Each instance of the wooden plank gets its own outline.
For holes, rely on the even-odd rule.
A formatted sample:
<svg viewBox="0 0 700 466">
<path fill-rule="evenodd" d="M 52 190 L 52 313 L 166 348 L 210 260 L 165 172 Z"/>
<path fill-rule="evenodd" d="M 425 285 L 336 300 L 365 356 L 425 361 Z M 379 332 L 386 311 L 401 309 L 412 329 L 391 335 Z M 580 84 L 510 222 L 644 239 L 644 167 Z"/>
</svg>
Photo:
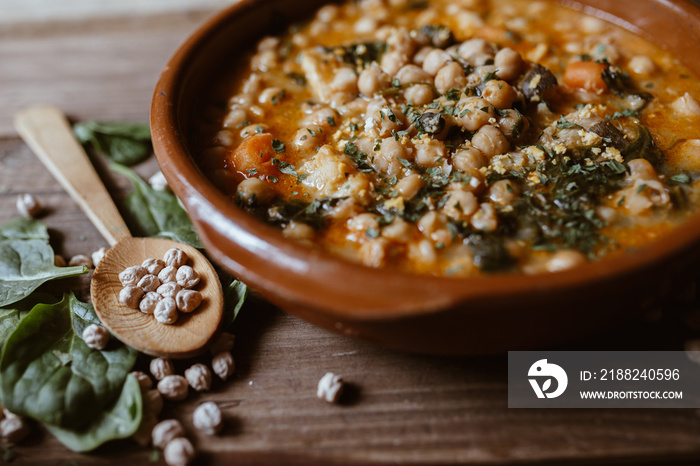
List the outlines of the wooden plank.
<svg viewBox="0 0 700 466">
<path fill-rule="evenodd" d="M 44 26 L 30 25 L 16 30 L 8 26 L 0 28 L 0 55 L 3 65 L 0 69 L 0 137 L 14 135 L 11 116 L 26 106 L 44 103 L 57 105 L 67 113 L 80 119 L 126 120 L 147 122 L 149 117 L 150 99 L 161 70 L 181 42 L 212 12 L 207 10 L 171 14 L 144 18 L 117 18 L 86 23 L 80 22 Z"/>
</svg>

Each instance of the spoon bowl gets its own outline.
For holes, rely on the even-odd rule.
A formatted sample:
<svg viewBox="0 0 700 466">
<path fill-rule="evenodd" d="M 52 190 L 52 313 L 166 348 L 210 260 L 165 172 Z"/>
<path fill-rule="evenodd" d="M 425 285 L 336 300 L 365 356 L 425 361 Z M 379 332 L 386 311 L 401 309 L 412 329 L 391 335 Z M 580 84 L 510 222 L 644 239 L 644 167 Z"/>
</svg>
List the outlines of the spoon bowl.
<svg viewBox="0 0 700 466">
<path fill-rule="evenodd" d="M 65 117 L 58 108 L 50 106 L 36 106 L 24 110 L 15 116 L 15 127 L 38 157 L 79 205 L 111 246 L 94 271 L 91 284 L 91 297 L 95 311 L 103 324 L 122 342 L 148 355 L 172 358 L 189 358 L 204 351 L 218 329 L 223 316 L 223 291 L 216 272 L 205 256 L 194 247 L 163 238 L 133 238 L 112 200 L 82 147 L 75 138 Z M 161 258 L 171 248 L 177 248 L 188 254 L 189 263 L 201 277 L 196 289 L 202 293 L 203 301 L 193 313 L 180 313 L 177 321 L 171 325 L 160 324 L 153 316 L 121 304 L 118 297 L 122 287 L 118 274 L 130 266 L 139 265 L 149 258 Z"/>
</svg>

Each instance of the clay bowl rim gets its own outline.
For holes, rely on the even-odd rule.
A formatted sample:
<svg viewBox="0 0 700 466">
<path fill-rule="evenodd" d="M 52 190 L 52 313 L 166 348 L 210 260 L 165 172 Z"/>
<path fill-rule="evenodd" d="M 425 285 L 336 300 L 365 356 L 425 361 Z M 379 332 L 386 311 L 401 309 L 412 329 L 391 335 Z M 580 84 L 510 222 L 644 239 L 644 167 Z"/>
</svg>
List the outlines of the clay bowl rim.
<svg viewBox="0 0 700 466">
<path fill-rule="evenodd" d="M 505 294 L 515 299 L 556 291 L 583 290 L 596 284 L 629 276 L 640 269 L 651 269 L 670 260 L 681 260 L 684 254 L 700 244 L 700 213 L 695 214 L 681 225 L 649 244 L 634 250 L 586 264 L 567 271 L 529 275 L 505 273 L 470 278 L 429 276 L 365 267 L 307 247 L 287 239 L 277 230 L 259 221 L 237 207 L 207 179 L 197 166 L 187 148 L 187 132 L 178 113 L 183 86 L 190 65 L 220 30 L 235 22 L 238 15 L 265 6 L 261 0 L 243 0 L 216 14 L 187 38 L 168 62 L 155 88 L 151 110 L 151 129 L 156 157 L 166 178 L 189 212 L 200 236 L 215 260 L 245 281 L 249 279 L 266 297 L 275 296 L 284 301 L 323 310 L 326 314 L 341 318 L 371 320 L 393 319 L 433 313 L 461 307 L 460 312 L 469 312 L 466 302 L 487 300 Z M 268 281 L 262 278 L 270 270 L 285 273 L 307 274 L 310 283 L 320 286 L 332 277 L 356 284 L 366 284 L 363 303 L 340 301 L 348 297 L 333 291 L 306 290 L 282 282 Z M 260 264 L 239 264 L 231 254 L 231 245 L 215 244 L 216 238 L 210 238 L 210 228 L 214 235 L 232 242 L 235 250 L 243 250 L 255 243 Z M 562 4 L 599 15 L 637 33 L 644 32 L 621 19 L 591 5 L 595 0 L 584 3 L 567 0 L 558 0 Z M 675 8 L 688 15 L 700 29 L 700 7 L 685 0 L 654 0 L 664 8 Z M 378 284 L 390 285 L 392 291 L 406 291 L 406 296 L 399 294 L 394 305 L 387 305 L 383 296 L 387 288 Z M 260 245 L 266 245 L 272 261 L 260 256 Z M 429 291 L 429 298 L 416 300 L 416 290 Z M 374 298 L 382 304 L 372 304 Z"/>
</svg>

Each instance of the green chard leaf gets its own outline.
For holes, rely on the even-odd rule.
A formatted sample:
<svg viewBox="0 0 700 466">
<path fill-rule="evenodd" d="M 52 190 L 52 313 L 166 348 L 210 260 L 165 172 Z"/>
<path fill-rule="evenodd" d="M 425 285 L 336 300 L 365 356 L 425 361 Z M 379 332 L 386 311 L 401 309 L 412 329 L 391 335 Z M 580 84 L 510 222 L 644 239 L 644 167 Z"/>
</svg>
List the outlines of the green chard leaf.
<svg viewBox="0 0 700 466">
<path fill-rule="evenodd" d="M 201 249 L 203 247 L 189 218 L 187 213 L 175 195 L 170 192 L 154 190 L 134 171 L 122 165 L 111 163 L 110 168 L 114 171 L 128 178 L 133 184 L 133 191 L 123 200 L 123 205 L 126 209 L 129 219 L 140 235 L 166 238 L 185 243 Z"/>
<path fill-rule="evenodd" d="M 92 121 L 87 121 L 74 124 L 73 130 L 78 140 L 84 145 L 91 145 L 98 151 L 104 154 L 117 163 L 132 166 L 147 158 L 152 152 L 150 129 L 148 125 L 121 122 L 107 123 Z"/>
<path fill-rule="evenodd" d="M 0 359 L 0 393 L 3 405 L 18 415 L 30 417 L 40 422 L 68 429 L 82 429 L 94 422 L 103 410 L 114 403 L 122 389 L 128 374 L 136 361 L 137 352 L 113 339 L 105 350 L 100 351 L 89 348 L 82 339 L 82 332 L 87 325 L 100 323 L 91 304 L 81 303 L 73 294 L 65 296 L 58 304 L 38 304 L 19 323 L 15 329 L 6 339 Z"/>
<path fill-rule="evenodd" d="M 93 450 L 107 441 L 129 437 L 137 431 L 142 419 L 142 399 L 139 384 L 133 376 L 129 375 L 126 379 L 119 397 L 112 407 L 103 411 L 89 424 L 79 430 L 66 429 L 46 424 L 47 429 L 66 447 L 77 452 L 85 452 Z"/>
<path fill-rule="evenodd" d="M 54 262 L 54 252 L 48 243 L 49 237 L 46 225 L 36 220 L 23 218 L 10 221 L 0 226 L 0 308 L 21 300 L 31 294 L 34 290 L 47 281 L 79 275 L 87 273 L 87 267 L 55 267 Z"/>
</svg>

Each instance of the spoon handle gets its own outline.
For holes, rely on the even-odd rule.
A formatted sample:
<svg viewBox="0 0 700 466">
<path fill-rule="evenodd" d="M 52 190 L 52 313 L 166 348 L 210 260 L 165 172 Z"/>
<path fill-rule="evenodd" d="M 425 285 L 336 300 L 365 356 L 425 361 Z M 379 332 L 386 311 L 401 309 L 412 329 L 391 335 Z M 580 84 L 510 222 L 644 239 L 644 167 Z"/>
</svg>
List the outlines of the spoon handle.
<svg viewBox="0 0 700 466">
<path fill-rule="evenodd" d="M 98 175 L 84 150 L 73 134 L 72 129 L 61 110 L 53 106 L 33 106 L 19 112 L 14 118 L 14 125 L 19 134 L 58 181 L 85 213 L 93 224 L 111 246 L 123 239 L 132 237 L 112 199 Z"/>
</svg>

